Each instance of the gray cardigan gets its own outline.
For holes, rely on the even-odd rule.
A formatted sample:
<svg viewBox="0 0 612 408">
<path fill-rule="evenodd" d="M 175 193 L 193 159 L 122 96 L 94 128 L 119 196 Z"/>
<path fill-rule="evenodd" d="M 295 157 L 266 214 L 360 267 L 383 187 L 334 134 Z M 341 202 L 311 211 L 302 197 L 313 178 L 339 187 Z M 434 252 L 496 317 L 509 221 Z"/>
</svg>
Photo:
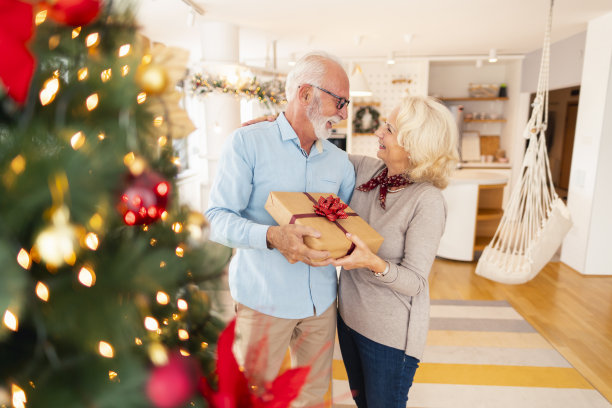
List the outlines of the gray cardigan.
<svg viewBox="0 0 612 408">
<path fill-rule="evenodd" d="M 382 209 L 378 199 L 379 187 L 367 192 L 355 190 L 349 206 L 385 238 L 377 254 L 390 264 L 390 271 L 383 277 L 375 277 L 369 269 L 341 270 L 339 289 L 339 313 L 348 326 L 369 339 L 387 346 L 402 350 L 408 355 L 421 359 L 424 350 L 429 323 L 429 294 L 428 277 L 444 229 L 446 217 L 446 204 L 440 190 L 428 182 L 412 184 L 397 193 L 387 193 L 386 210 Z M 381 160 L 369 157 L 351 155 L 350 159 L 356 170 L 356 186 L 365 183 L 385 167 Z"/>
</svg>

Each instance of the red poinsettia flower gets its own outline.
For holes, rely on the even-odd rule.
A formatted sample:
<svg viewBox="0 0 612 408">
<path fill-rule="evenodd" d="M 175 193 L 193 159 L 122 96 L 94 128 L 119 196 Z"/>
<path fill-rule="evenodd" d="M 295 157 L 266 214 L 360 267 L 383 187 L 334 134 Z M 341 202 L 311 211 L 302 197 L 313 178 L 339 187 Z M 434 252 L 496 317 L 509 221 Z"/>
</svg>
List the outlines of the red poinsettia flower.
<svg viewBox="0 0 612 408">
<path fill-rule="evenodd" d="M 0 62 L 0 82 L 4 85 L 7 94 L 20 104 L 24 103 L 27 98 L 35 65 L 35 59 L 26 46 L 33 33 L 33 5 L 16 0 L 0 0 L 0 46 L 0 55 L 2 55 L 2 62 Z"/>
<path fill-rule="evenodd" d="M 341 201 L 340 198 L 331 196 L 324 198 L 323 196 L 319 197 L 318 203 L 315 205 L 313 205 L 316 214 L 326 217 L 329 221 L 333 222 L 339 219 L 344 219 L 348 217 L 344 210 L 349 206 Z"/>
<path fill-rule="evenodd" d="M 245 375 L 241 370 L 232 352 L 232 345 L 234 341 L 235 319 L 223 331 L 218 339 L 216 372 L 218 377 L 218 389 L 214 391 L 205 378 L 201 379 L 200 388 L 202 394 L 208 402 L 211 408 L 286 408 L 297 397 L 307 378 L 311 367 L 302 367 L 288 370 L 274 380 L 265 390 L 263 394 L 257 395 L 252 393 Z"/>
</svg>

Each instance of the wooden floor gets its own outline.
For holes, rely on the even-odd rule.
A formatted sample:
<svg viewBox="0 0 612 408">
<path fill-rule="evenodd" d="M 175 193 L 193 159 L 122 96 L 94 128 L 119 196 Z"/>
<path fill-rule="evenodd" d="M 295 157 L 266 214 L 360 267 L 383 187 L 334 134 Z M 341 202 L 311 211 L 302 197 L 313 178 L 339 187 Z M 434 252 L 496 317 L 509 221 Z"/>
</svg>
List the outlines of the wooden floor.
<svg viewBox="0 0 612 408">
<path fill-rule="evenodd" d="M 531 281 L 522 285 L 507 285 L 494 282 L 478 276 L 474 272 L 476 263 L 458 262 L 440 259 L 436 259 L 430 275 L 430 291 L 432 299 L 501 300 L 506 300 L 577 369 L 608 401 L 612 402 L 612 276 L 603 277 L 582 275 L 560 262 L 551 262 Z"/>
</svg>

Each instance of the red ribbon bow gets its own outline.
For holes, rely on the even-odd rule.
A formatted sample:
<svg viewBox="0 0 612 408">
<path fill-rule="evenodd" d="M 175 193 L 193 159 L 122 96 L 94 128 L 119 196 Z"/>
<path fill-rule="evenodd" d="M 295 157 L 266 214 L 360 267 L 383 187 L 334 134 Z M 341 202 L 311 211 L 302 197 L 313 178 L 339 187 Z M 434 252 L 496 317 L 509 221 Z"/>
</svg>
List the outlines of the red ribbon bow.
<svg viewBox="0 0 612 408">
<path fill-rule="evenodd" d="M 26 47 L 27 42 L 33 34 L 33 12 L 32 5 L 16 0 L 0 0 L 0 54 L 2 58 L 0 65 L 0 79 L 9 95 L 18 103 L 23 104 L 27 97 L 35 65 L 35 59 Z"/>
<path fill-rule="evenodd" d="M 326 217 L 329 221 L 333 222 L 339 219 L 345 219 L 349 217 L 344 210 L 349 206 L 346 204 L 341 202 L 340 198 L 337 197 L 335 198 L 331 195 L 326 198 L 322 197 L 324 196 L 319 197 L 317 205 L 313 205 L 316 214 L 322 216 Z"/>
</svg>

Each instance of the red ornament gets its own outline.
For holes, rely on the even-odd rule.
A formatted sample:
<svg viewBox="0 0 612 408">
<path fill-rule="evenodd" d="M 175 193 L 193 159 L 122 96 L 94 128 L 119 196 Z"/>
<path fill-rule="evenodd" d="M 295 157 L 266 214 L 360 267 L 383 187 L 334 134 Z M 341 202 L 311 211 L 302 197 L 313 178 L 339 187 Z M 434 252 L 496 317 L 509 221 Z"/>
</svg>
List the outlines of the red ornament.
<svg viewBox="0 0 612 408">
<path fill-rule="evenodd" d="M 118 209 L 122 215 L 124 222 L 128 225 L 136 225 L 149 224 L 159 219 L 166 210 L 170 188 L 170 184 L 166 181 L 157 173 L 144 171 L 140 176 L 130 176 L 128 180 L 128 186 L 120 198 Z"/>
<path fill-rule="evenodd" d="M 71 26 L 78 26 L 87 25 L 97 17 L 101 8 L 101 0 L 58 0 L 53 2 L 49 10 L 50 17 L 56 21 Z"/>
<path fill-rule="evenodd" d="M 35 66 L 35 59 L 26 47 L 26 42 L 31 38 L 33 31 L 33 12 L 32 5 L 16 0 L 0 0 L 0 46 L 0 54 L 2 58 L 0 65 L 0 82 L 4 84 L 7 92 L 16 102 L 23 104 L 26 100 Z"/>
<path fill-rule="evenodd" d="M 331 195 L 326 198 L 320 196 L 317 204 L 313 206 L 316 214 L 326 217 L 329 221 L 333 222 L 339 219 L 345 219 L 349 216 L 343 211 L 349 206 L 344 203 L 337 197 L 335 198 Z"/>
<path fill-rule="evenodd" d="M 218 339 L 216 371 L 218 378 L 218 389 L 214 391 L 204 377 L 200 382 L 200 390 L 211 408 L 285 408 L 297 397 L 306 380 L 311 367 L 303 367 L 287 370 L 270 384 L 266 385 L 263 395 L 252 394 L 244 373 L 240 369 L 232 351 L 232 346 L 234 339 L 235 319 L 223 331 Z"/>
<path fill-rule="evenodd" d="M 177 353 L 171 355 L 167 364 L 163 366 L 156 367 L 153 371 L 146 385 L 146 393 L 148 397 L 155 406 L 159 408 L 171 408 L 183 406 L 195 392 L 200 375 L 195 361 Z"/>
</svg>

